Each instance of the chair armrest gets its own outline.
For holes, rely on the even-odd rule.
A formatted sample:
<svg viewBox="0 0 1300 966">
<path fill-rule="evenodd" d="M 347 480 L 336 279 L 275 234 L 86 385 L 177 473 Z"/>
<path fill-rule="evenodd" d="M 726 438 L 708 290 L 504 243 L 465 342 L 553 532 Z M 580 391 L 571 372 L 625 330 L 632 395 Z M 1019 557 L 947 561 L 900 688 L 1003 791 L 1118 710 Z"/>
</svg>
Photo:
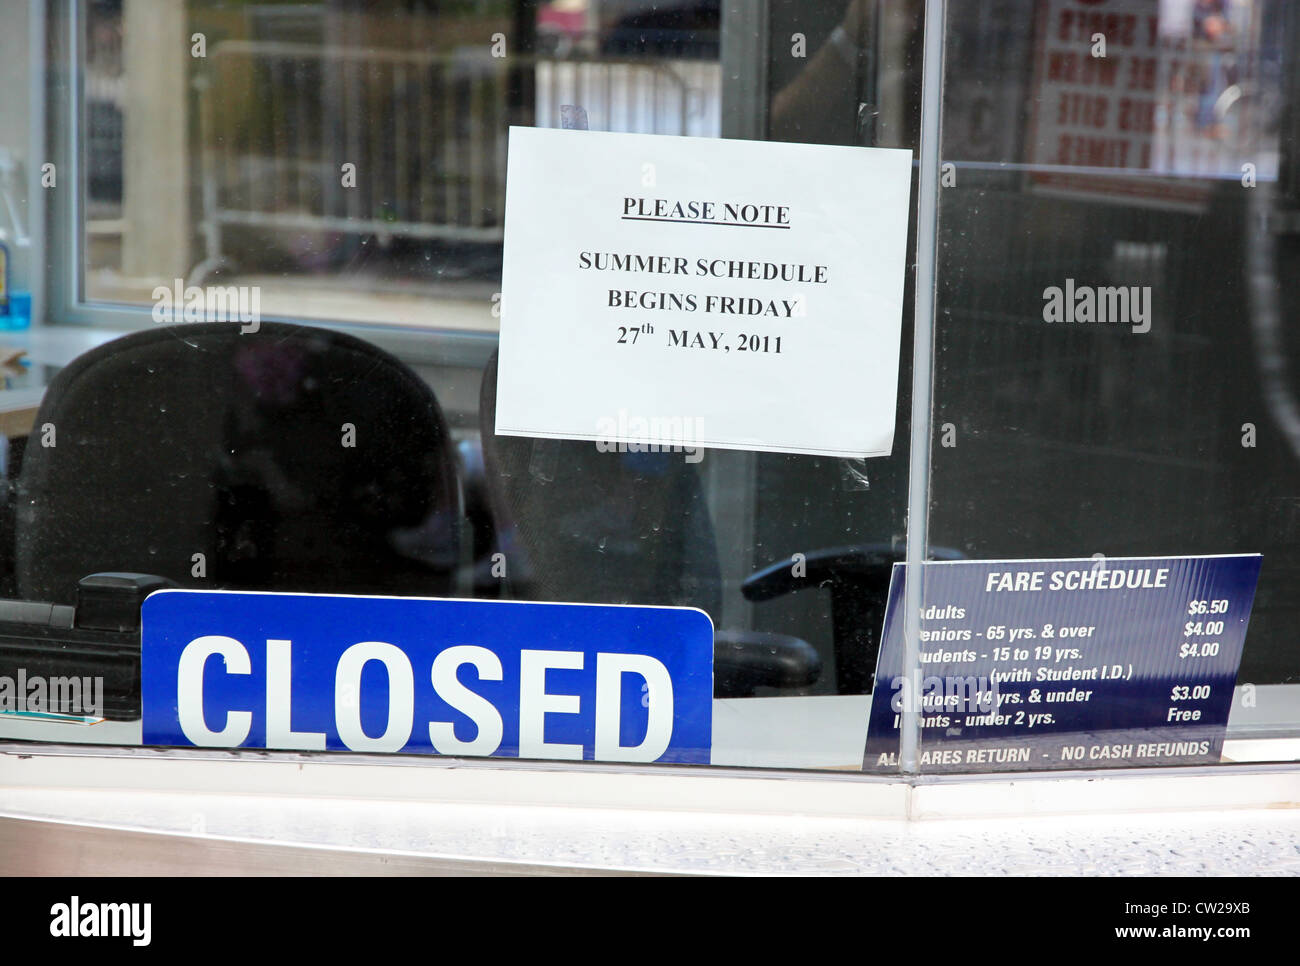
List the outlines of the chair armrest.
<svg viewBox="0 0 1300 966">
<path fill-rule="evenodd" d="M 904 552 L 890 544 L 879 543 L 826 548 L 786 558 L 751 575 L 741 586 L 742 594 L 750 601 L 765 601 L 806 588 L 826 587 L 830 592 L 834 642 L 836 687 L 840 694 L 858 694 L 870 691 L 879 647 L 879 638 L 893 565 L 904 560 Z M 964 560 L 964 554 L 949 548 L 931 547 L 930 558 L 936 560 Z"/>
<path fill-rule="evenodd" d="M 780 633 L 755 631 L 720 630 L 715 633 L 714 666 L 714 695 L 719 698 L 750 697 L 759 686 L 778 688 L 801 688 L 814 684 L 820 676 L 822 661 L 816 651 L 804 640 Z"/>
<path fill-rule="evenodd" d="M 767 600 L 808 587 L 821 587 L 830 584 L 848 584 L 858 587 L 877 583 L 887 590 L 893 564 L 904 560 L 903 549 L 881 543 L 824 548 L 800 555 L 801 559 L 792 556 L 753 573 L 742 585 L 742 592 L 746 599 L 757 601 Z M 964 560 L 964 554 L 950 548 L 931 547 L 931 560 Z"/>
</svg>

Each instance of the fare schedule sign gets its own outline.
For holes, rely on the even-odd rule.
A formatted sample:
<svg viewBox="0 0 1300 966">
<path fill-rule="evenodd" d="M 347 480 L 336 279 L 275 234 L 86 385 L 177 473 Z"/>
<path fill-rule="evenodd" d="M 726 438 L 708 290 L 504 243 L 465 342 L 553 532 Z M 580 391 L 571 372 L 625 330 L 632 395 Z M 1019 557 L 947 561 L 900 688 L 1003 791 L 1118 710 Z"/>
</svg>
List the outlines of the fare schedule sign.
<svg viewBox="0 0 1300 966">
<path fill-rule="evenodd" d="M 932 562 L 911 573 L 901 563 L 894 568 L 871 706 L 863 770 L 895 772 L 903 711 L 916 710 L 921 717 L 920 767 L 928 772 L 993 771 L 1215 763 L 1219 761 L 1261 563 L 1259 554 L 1194 557 Z M 920 667 L 907 674 L 903 665 L 905 586 L 911 578 L 923 581 L 919 629 Z"/>
<path fill-rule="evenodd" d="M 582 439 L 633 450 L 723 448 L 857 457 L 889 455 L 894 433 L 911 174 L 910 151 L 512 127 L 509 148 L 496 431 L 505 435 Z"/>
</svg>

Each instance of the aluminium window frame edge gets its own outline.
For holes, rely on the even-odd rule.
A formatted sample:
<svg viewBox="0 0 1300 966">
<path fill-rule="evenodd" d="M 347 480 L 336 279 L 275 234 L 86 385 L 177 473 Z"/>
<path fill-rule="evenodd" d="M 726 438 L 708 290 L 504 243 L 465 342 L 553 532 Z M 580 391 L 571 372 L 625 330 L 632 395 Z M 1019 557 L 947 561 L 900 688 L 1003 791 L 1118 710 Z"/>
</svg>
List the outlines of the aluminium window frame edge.
<svg viewBox="0 0 1300 966">
<path fill-rule="evenodd" d="M 925 561 L 929 555 L 928 521 L 930 502 L 935 310 L 937 291 L 938 230 L 943 97 L 943 75 L 946 27 L 946 0 L 925 0 L 922 66 L 921 121 L 919 153 L 911 414 L 905 571 L 915 577 L 904 584 L 904 621 L 902 665 L 908 680 L 919 680 L 923 673 L 919 657 L 919 617 L 924 599 Z M 900 725 L 899 769 L 907 775 L 920 772 L 921 712 L 919 703 L 907 702 L 903 707 Z"/>
<path fill-rule="evenodd" d="M 47 277 L 48 251 L 46 240 L 47 206 L 42 198 L 41 171 L 48 149 L 46 115 L 48 73 L 45 0 L 28 0 L 28 59 L 30 74 L 27 93 L 28 103 L 28 124 L 27 139 L 30 155 L 26 160 L 26 201 L 27 233 L 30 245 L 27 261 L 28 277 L 25 282 L 31 294 L 31 326 L 35 328 L 44 317 L 47 300 Z"/>
</svg>

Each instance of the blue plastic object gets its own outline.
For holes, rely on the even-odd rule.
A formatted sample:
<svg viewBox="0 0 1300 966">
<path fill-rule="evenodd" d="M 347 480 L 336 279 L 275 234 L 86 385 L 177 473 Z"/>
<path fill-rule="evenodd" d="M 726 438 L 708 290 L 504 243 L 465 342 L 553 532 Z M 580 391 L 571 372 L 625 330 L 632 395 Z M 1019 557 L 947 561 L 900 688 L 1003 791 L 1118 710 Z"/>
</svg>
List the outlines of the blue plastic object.
<svg viewBox="0 0 1300 966">
<path fill-rule="evenodd" d="M 12 330 L 25 329 L 30 327 L 32 298 L 30 292 L 16 291 L 9 297 L 8 314 L 0 314 L 0 329 Z"/>
</svg>

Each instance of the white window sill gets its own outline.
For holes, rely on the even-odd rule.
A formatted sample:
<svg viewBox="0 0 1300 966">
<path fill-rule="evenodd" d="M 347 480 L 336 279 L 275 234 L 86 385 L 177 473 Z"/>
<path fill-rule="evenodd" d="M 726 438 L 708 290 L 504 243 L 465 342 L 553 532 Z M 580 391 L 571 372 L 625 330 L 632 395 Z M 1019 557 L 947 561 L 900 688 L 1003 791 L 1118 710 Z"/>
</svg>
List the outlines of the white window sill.
<svg viewBox="0 0 1300 966">
<path fill-rule="evenodd" d="M 613 872 L 725 874 L 1067 874 L 1184 875 L 1300 873 L 1300 767 L 1250 766 L 900 781 L 826 775 L 458 761 L 191 752 L 182 756 L 149 749 L 70 749 L 9 745 L 0 750 L 0 842 L 10 871 L 53 874 L 219 874 L 223 872 L 472 872 L 476 873 Z"/>
</svg>

